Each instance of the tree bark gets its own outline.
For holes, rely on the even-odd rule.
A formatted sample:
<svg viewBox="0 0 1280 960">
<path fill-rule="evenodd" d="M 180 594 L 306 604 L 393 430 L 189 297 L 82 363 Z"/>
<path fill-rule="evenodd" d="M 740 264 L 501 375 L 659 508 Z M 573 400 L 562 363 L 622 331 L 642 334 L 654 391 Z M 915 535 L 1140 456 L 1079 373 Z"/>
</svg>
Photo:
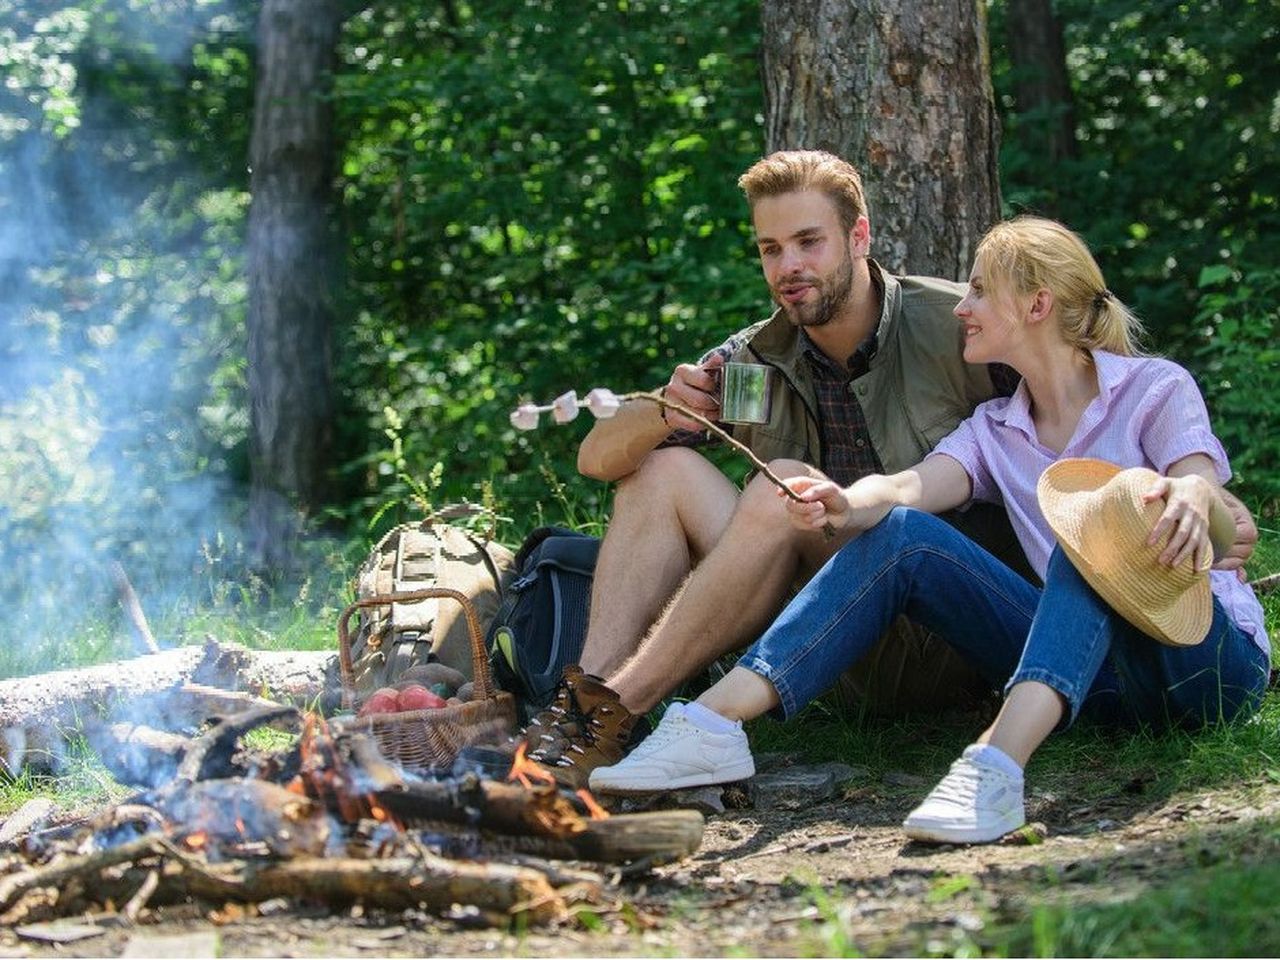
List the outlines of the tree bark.
<svg viewBox="0 0 1280 960">
<path fill-rule="evenodd" d="M 1061 23 L 1054 14 L 1052 0 L 1008 0 L 1006 7 L 1006 34 L 1014 76 L 1014 89 L 1019 125 L 1025 131 L 1021 138 L 1028 148 L 1046 154 L 1049 162 L 1057 162 L 1074 157 L 1077 153 L 1075 134 L 1074 102 L 1067 70 Z"/>
<path fill-rule="evenodd" d="M 968 274 L 977 240 L 999 216 L 998 150 L 999 132 L 990 78 L 984 6 L 975 0 L 948 3 L 934 0 L 762 0 L 762 61 L 767 149 L 815 148 L 829 150 L 852 162 L 863 175 L 871 215 L 874 256 L 889 270 L 961 279 Z"/>
<path fill-rule="evenodd" d="M 250 158 L 252 199 L 248 219 L 248 386 L 251 408 L 251 516 L 255 553 L 269 567 L 288 559 L 297 507 L 304 512 L 322 503 L 332 444 L 331 330 L 335 313 L 336 247 L 334 233 L 334 131 L 331 93 L 342 7 L 338 0 L 264 0 L 259 22 L 257 80 Z"/>
</svg>

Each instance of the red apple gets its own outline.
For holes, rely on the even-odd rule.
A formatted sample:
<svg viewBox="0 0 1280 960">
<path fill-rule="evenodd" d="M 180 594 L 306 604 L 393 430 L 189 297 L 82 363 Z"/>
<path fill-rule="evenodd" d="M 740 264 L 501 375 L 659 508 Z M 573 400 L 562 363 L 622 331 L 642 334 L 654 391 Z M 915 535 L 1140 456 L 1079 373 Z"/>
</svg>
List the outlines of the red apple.
<svg viewBox="0 0 1280 960">
<path fill-rule="evenodd" d="M 446 701 L 435 693 L 418 684 L 412 684 L 400 691 L 396 700 L 397 709 L 401 711 L 408 711 L 440 708 L 445 705 Z"/>
<path fill-rule="evenodd" d="M 359 709 L 358 716 L 363 717 L 375 714 L 389 713 L 397 711 L 397 690 L 387 687 L 376 690 Z"/>
</svg>

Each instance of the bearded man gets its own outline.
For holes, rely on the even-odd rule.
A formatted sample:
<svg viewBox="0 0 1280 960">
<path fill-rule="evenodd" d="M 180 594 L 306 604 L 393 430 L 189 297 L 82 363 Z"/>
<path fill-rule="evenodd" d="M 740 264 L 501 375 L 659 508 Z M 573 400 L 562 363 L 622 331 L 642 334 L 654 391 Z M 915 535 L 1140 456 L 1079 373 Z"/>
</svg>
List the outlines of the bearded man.
<svg viewBox="0 0 1280 960">
<path fill-rule="evenodd" d="M 666 397 L 714 421 L 718 419 L 717 369 L 727 361 L 763 364 L 773 369 L 772 402 L 768 423 L 724 425 L 779 475 L 824 474 L 843 486 L 868 473 L 894 473 L 914 464 L 986 398 L 1011 394 L 1018 380 L 1012 369 L 963 362 L 961 329 L 952 312 L 965 287 L 944 279 L 890 275 L 870 257 L 871 231 L 860 175 L 848 162 L 822 151 L 784 151 L 757 161 L 738 181 L 748 200 L 765 281 L 777 308 L 771 317 L 739 332 L 695 363 L 677 366 L 664 389 Z M 592 769 L 615 764 L 648 727 L 642 714 L 721 656 L 750 644 L 776 616 L 795 588 L 807 580 L 845 541 L 796 530 L 777 501 L 777 488 L 758 475 L 741 492 L 696 449 L 707 440 L 698 423 L 671 409 L 633 400 L 612 418 L 598 421 L 579 448 L 578 468 L 586 476 L 618 483 L 611 522 L 600 549 L 581 663 L 567 667 L 553 702 L 523 732 L 529 755 L 569 787 L 586 787 Z M 982 695 L 981 682 L 942 641 L 901 620 L 842 687 L 864 707 L 898 710 L 956 704 L 957 697 Z M 949 519 L 1001 559 L 1032 577 L 1002 510 L 980 504 Z M 715 732 L 718 715 L 702 716 L 691 703 L 686 718 Z"/>
</svg>

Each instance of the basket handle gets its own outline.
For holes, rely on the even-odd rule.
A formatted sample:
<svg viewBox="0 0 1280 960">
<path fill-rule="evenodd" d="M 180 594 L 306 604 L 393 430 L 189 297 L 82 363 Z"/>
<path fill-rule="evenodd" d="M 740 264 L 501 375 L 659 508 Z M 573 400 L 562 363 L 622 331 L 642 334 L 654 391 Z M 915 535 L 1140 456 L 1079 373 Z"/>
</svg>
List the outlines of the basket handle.
<svg viewBox="0 0 1280 960">
<path fill-rule="evenodd" d="M 354 667 L 351 655 L 351 644 L 348 624 L 353 613 L 362 608 L 432 598 L 452 598 L 461 604 L 469 636 L 473 662 L 473 700 L 488 700 L 494 692 L 483 635 L 475 608 L 470 599 L 459 591 L 442 587 L 436 587 L 409 591 L 385 593 L 358 600 L 344 610 L 338 622 L 340 672 L 343 691 L 343 708 L 350 709 L 354 707 L 355 695 Z"/>
</svg>

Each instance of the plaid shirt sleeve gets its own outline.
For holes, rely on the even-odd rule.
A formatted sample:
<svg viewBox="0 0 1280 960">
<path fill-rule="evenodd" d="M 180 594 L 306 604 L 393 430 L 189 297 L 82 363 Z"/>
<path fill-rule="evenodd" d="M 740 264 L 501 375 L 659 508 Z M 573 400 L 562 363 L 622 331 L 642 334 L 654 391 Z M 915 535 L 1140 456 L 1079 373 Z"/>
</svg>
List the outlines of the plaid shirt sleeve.
<svg viewBox="0 0 1280 960">
<path fill-rule="evenodd" d="M 689 447 L 699 447 L 712 445 L 722 442 L 719 438 L 707 431 L 674 430 L 658 447 L 676 446 Z M 746 337 L 735 333 L 723 343 L 702 354 L 698 362 L 699 367 L 706 364 L 713 358 L 717 357 L 726 362 L 746 343 Z"/>
</svg>

